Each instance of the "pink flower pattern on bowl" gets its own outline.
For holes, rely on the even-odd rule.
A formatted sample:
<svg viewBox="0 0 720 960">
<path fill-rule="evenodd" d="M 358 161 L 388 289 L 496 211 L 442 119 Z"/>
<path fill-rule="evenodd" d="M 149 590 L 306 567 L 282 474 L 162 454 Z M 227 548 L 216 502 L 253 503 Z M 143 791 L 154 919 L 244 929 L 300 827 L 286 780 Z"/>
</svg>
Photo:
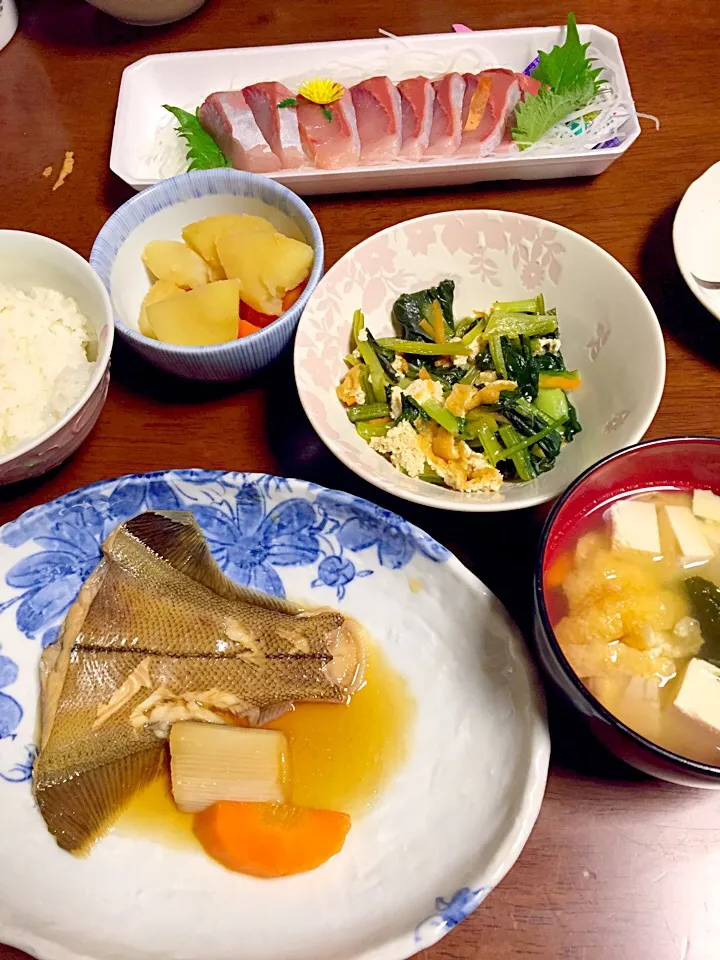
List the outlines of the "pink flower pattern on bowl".
<svg viewBox="0 0 720 960">
<path fill-rule="evenodd" d="M 655 314 L 636 282 L 618 263 L 589 241 L 563 227 L 528 216 L 494 211 L 471 210 L 435 214 L 393 226 L 365 240 L 337 262 L 321 281 L 307 305 L 298 328 L 295 351 L 295 371 L 299 395 L 312 425 L 331 450 L 352 470 L 383 489 L 405 499 L 447 509 L 471 511 L 503 510 L 533 505 L 555 498 L 574 478 L 596 460 L 641 438 L 657 409 L 664 381 L 664 346 Z M 358 437 L 334 391 L 346 368 L 343 359 L 350 349 L 350 333 L 353 311 L 362 308 L 369 329 L 377 336 L 394 335 L 390 308 L 399 294 L 432 285 L 445 277 L 456 280 L 455 316 L 488 307 L 495 300 L 515 300 L 543 291 L 548 307 L 557 307 L 566 362 L 583 373 L 583 387 L 574 398 L 584 430 L 563 453 L 556 468 L 531 483 L 507 485 L 500 495 L 466 495 L 402 475 Z M 627 363 L 629 349 L 633 363 L 643 369 L 643 377 L 620 378 L 617 371 Z M 623 337 L 610 337 L 614 317 L 623 317 Z M 609 399 L 622 414 L 608 422 Z M 588 364 L 590 345 L 597 362 Z"/>
</svg>

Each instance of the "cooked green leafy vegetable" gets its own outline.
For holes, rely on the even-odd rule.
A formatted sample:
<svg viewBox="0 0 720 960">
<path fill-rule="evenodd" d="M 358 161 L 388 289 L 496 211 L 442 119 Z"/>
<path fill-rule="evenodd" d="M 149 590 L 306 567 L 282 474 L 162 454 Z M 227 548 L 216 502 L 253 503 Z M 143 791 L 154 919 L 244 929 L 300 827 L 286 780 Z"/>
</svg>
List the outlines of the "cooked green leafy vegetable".
<svg viewBox="0 0 720 960">
<path fill-rule="evenodd" d="M 388 405 L 384 403 L 371 403 L 352 407 L 348 411 L 348 417 L 351 422 L 355 423 L 377 419 L 389 416 L 390 411 Z"/>
<path fill-rule="evenodd" d="M 548 53 L 539 51 L 539 63 L 531 75 L 543 85 L 536 95 L 526 94 L 515 110 L 515 127 L 512 132 L 513 140 L 523 149 L 534 143 L 564 118 L 588 105 L 597 94 L 606 81 L 599 78 L 603 68 L 594 67 L 594 59 L 587 56 L 588 43 L 581 44 L 574 13 L 569 13 L 565 43 L 561 46 L 556 46 Z"/>
<path fill-rule="evenodd" d="M 393 319 L 401 329 L 406 340 L 436 342 L 433 331 L 434 312 L 432 303 L 438 303 L 441 310 L 445 340 L 455 335 L 455 329 L 453 317 L 454 281 L 445 279 L 436 287 L 409 294 L 402 294 L 395 302 L 392 312 Z"/>
<path fill-rule="evenodd" d="M 193 114 L 180 108 L 164 104 L 163 107 L 173 115 L 178 123 L 178 135 L 185 139 L 187 144 L 187 158 L 189 162 L 188 170 L 211 169 L 232 166 L 210 135 L 201 125 L 197 111 Z"/>
<path fill-rule="evenodd" d="M 446 279 L 435 287 L 399 296 L 391 313 L 403 336 L 375 338 L 366 327 L 362 311 L 355 311 L 352 328 L 353 352 L 344 359 L 348 368 L 338 392 L 358 435 L 409 475 L 466 492 L 497 490 L 504 480 L 530 481 L 553 467 L 563 447 L 581 428 L 566 391 L 581 387 L 580 373 L 567 370 L 561 351 L 556 310 L 546 309 L 542 296 L 509 302 L 494 302 L 490 309 L 456 321 L 453 316 L 454 283 Z"/>
<path fill-rule="evenodd" d="M 470 350 L 461 342 L 442 342 L 438 343 L 419 340 L 406 340 L 395 338 L 378 338 L 377 343 L 382 347 L 388 348 L 398 353 L 407 353 L 422 356 L 455 356 L 459 355 L 470 356 Z"/>
<path fill-rule="evenodd" d="M 720 667 L 720 589 L 711 581 L 699 576 L 689 577 L 685 582 L 685 587 L 690 600 L 693 616 L 699 621 L 703 642 L 703 646 L 698 654 L 699 658 Z"/>
</svg>

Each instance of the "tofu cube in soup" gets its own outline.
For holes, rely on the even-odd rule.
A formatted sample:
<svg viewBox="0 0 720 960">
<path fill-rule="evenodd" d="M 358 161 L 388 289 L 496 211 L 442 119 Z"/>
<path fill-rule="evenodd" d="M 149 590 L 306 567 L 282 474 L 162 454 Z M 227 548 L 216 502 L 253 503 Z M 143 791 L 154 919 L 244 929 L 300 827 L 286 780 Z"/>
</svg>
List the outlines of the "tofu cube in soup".
<svg viewBox="0 0 720 960">
<path fill-rule="evenodd" d="M 659 524 L 655 503 L 632 500 L 622 500 L 613 504 L 610 511 L 612 527 L 612 542 L 615 549 L 630 549 L 656 555 L 661 553 Z"/>
</svg>

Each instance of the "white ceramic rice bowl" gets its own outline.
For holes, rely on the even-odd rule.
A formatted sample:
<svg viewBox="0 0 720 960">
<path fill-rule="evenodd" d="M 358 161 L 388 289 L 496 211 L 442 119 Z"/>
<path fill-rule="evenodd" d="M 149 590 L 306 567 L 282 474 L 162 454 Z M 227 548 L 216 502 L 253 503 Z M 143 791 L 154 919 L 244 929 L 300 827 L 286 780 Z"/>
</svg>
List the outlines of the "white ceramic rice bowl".
<svg viewBox="0 0 720 960">
<path fill-rule="evenodd" d="M 35 477 L 57 466 L 78 449 L 95 425 L 104 404 L 109 384 L 109 366 L 114 330 L 109 298 L 101 282 L 88 263 L 72 249 L 50 238 L 37 234 L 12 230 L 0 230 L 0 283 L 24 290 L 34 287 L 44 287 L 57 290 L 76 301 L 81 312 L 87 319 L 96 338 L 97 358 L 89 383 L 80 397 L 57 422 L 43 433 L 0 457 L 0 485 Z"/>
<path fill-rule="evenodd" d="M 397 497 L 444 509 L 477 512 L 524 508 L 554 499 L 587 467 L 611 453 L 640 440 L 654 417 L 665 385 L 665 353 L 661 329 L 650 302 L 629 272 L 601 247 L 565 227 L 527 215 L 497 211 L 467 210 L 435 214 L 397 224 L 365 240 L 340 259 L 326 274 L 309 301 L 298 328 L 295 349 L 295 371 L 300 398 L 313 427 L 336 456 L 358 475 Z M 566 366 L 580 370 L 584 384 L 571 396 L 584 430 L 561 453 L 554 469 L 529 483 L 506 483 L 500 494 L 465 494 L 403 475 L 358 437 L 334 391 L 347 368 L 342 360 L 348 351 L 353 311 L 362 307 L 368 327 L 375 336 L 395 335 L 389 314 L 397 295 L 434 285 L 446 277 L 455 280 L 455 317 L 488 308 L 494 300 L 514 300 L 543 293 L 548 308 L 556 307 Z"/>
</svg>

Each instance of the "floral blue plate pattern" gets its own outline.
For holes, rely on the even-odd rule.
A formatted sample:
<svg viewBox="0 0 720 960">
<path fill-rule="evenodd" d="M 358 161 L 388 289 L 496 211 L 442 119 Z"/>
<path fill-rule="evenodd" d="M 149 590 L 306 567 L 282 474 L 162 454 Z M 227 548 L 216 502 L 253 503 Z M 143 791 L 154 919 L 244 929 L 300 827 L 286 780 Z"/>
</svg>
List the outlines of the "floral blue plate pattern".
<svg viewBox="0 0 720 960">
<path fill-rule="evenodd" d="M 52 960 L 86 957 L 107 960 L 119 951 L 146 960 L 155 955 L 139 936 L 142 927 L 163 955 L 196 960 L 268 960 L 281 954 L 289 960 L 401 960 L 436 941 L 477 907 L 515 860 L 538 812 L 547 770 L 547 733 L 533 678 L 512 625 L 493 597 L 440 544 L 396 515 L 360 499 L 311 484 L 262 475 L 180 469 L 101 482 L 34 509 L 0 529 L 0 794 L 7 830 L 0 841 L 0 938 Z M 407 764 L 373 809 L 354 826 L 343 854 L 313 875 L 280 882 L 288 897 L 285 912 L 297 937 L 267 927 L 275 905 L 266 883 L 227 873 L 203 857 L 150 845 L 148 870 L 128 881 L 130 901 L 162 887 L 167 906 L 142 918 L 136 933 L 119 932 L 113 949 L 103 946 L 111 915 L 119 908 L 117 875 L 132 874 L 132 856 L 144 842 L 110 834 L 84 862 L 63 854 L 53 845 L 32 803 L 29 781 L 36 752 L 37 665 L 41 649 L 55 639 L 68 609 L 99 559 L 101 542 L 117 524 L 148 510 L 191 509 L 207 538 L 218 564 L 236 581 L 270 593 L 338 607 L 359 617 L 406 677 L 418 702 L 415 742 Z M 186 859 L 215 896 L 198 911 L 217 933 L 211 950 L 193 931 L 161 922 L 174 916 L 188 889 L 173 878 Z M 238 949 L 237 932 L 222 912 L 222 901 L 229 896 L 251 905 L 253 917 Z M 468 764 L 486 738 L 494 755 L 505 750 L 517 755 L 510 771 L 499 772 L 500 756 L 472 760 L 478 771 L 468 774 Z M 490 803 L 481 799 L 470 806 L 462 794 L 477 777 L 476 789 L 495 771 Z M 339 911 L 327 917 L 327 891 L 348 890 Z M 482 728 L 505 717 L 509 732 L 498 737 Z M 389 855 L 388 843 L 404 851 L 405 865 Z M 34 890 L 36 908 L 28 907 L 21 890 Z M 442 745 L 459 728 L 453 752 Z M 470 828 L 481 833 L 483 841 L 467 840 Z M 77 914 L 90 896 L 93 910 Z M 442 598 L 452 595 L 452 608 L 443 609 Z M 508 803 L 516 812 L 507 823 Z"/>
</svg>

